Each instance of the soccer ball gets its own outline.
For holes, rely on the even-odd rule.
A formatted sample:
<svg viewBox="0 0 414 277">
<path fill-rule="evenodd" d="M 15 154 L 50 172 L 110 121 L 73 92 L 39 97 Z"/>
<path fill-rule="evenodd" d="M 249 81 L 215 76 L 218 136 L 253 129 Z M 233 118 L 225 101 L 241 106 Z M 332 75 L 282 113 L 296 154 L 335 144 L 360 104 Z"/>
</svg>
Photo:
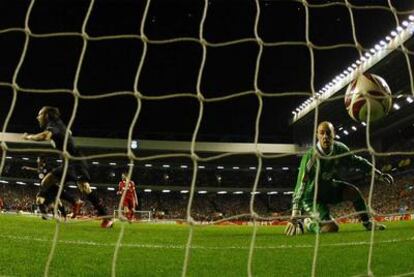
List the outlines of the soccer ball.
<svg viewBox="0 0 414 277">
<path fill-rule="evenodd" d="M 350 83 L 345 94 L 345 106 L 350 117 L 356 121 L 361 122 L 368 122 L 368 105 L 370 105 L 370 122 L 376 121 L 387 115 L 391 109 L 392 101 L 391 91 L 388 85 L 384 79 L 374 74 L 364 73 Z"/>
</svg>

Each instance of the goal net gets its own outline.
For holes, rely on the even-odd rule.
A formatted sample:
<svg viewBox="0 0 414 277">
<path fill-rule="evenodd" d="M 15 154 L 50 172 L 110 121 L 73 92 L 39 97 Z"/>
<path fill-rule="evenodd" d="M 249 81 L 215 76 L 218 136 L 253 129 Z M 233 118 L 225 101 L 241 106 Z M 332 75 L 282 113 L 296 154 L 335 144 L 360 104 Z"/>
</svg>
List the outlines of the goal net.
<svg viewBox="0 0 414 277">
<path fill-rule="evenodd" d="M 47 276 L 80 274 L 61 266 L 73 251 L 96 257 L 93 261 L 75 258 L 72 265 L 87 274 L 122 275 L 132 274 L 187 275 L 253 275 L 370 276 L 378 275 L 407 276 L 414 274 L 411 251 L 414 203 L 413 163 L 414 89 L 412 66 L 414 19 L 414 4 L 410 1 L 300 0 L 261 0 L 237 1 L 203 0 L 91 1 L 3 0 L 0 4 L 0 154 L 0 239 L 6 250 L 0 253 L 0 275 L 23 275 L 33 272 Z M 302 236 L 287 237 L 283 229 L 291 219 L 296 180 L 301 160 L 308 149 L 318 152 L 317 127 L 321 121 L 331 121 L 335 128 L 335 139 L 350 147 L 350 152 L 337 156 L 314 158 L 316 176 L 312 210 L 306 215 L 320 223 L 315 209 L 322 178 L 330 178 L 320 170 L 324 161 L 358 155 L 372 163 L 371 173 L 377 169 L 394 177 L 395 184 L 388 186 L 376 181 L 375 175 L 351 167 L 337 175 L 358 187 L 365 199 L 368 213 L 377 221 L 392 221 L 385 232 L 364 232 L 353 205 L 347 202 L 327 207 L 341 229 L 335 234 L 305 232 Z M 65 177 L 69 163 L 82 160 L 88 164 L 94 190 L 117 221 L 113 230 L 92 229 L 95 213 L 89 203 L 82 207 L 81 219 L 35 221 L 21 217 L 26 213 L 38 213 L 34 200 L 40 186 L 36 156 L 46 157 L 52 168 L 63 164 Z M 344 95 L 349 83 L 366 71 L 381 76 L 391 88 L 393 106 L 388 115 L 377 122 L 354 122 L 345 110 Z M 39 133 L 36 117 L 42 106 L 55 106 L 60 109 L 63 121 L 84 155 L 75 157 L 67 150 L 67 139 L 62 152 L 47 142 L 29 142 L 22 139 L 23 133 Z M 160 224 L 129 224 L 122 214 L 127 191 L 119 189 L 118 182 L 126 171 L 128 180 L 137 181 L 138 207 L 134 214 L 137 220 Z M 76 184 L 60 181 L 58 196 L 65 190 L 78 194 Z M 57 216 L 59 201 L 53 201 L 49 209 Z M 21 260 L 27 260 L 34 267 L 21 267 Z M 36 257 L 28 257 L 25 252 L 36 253 Z M 17 248 L 15 257 L 7 253 Z M 31 241 L 40 245 L 28 248 Z M 37 227 L 28 232 L 30 224 Z"/>
</svg>

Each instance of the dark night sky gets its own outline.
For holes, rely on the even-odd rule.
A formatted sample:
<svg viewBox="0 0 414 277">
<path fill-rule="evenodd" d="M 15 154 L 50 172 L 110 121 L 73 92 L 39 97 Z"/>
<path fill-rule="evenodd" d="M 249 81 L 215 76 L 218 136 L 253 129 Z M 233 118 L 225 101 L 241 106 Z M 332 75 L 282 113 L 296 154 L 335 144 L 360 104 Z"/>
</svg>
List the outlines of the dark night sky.
<svg viewBox="0 0 414 277">
<path fill-rule="evenodd" d="M 117 91 L 132 91 L 136 72 L 143 50 L 143 42 L 137 38 L 88 41 L 78 85 L 81 95 L 94 96 Z M 175 42 L 166 44 L 148 44 L 148 49 L 138 87 L 139 91 L 146 96 L 158 96 L 176 93 L 196 93 L 196 83 L 202 56 L 202 46 L 196 42 Z M 83 41 L 80 36 L 59 36 L 50 38 L 30 38 L 28 50 L 16 82 L 23 88 L 42 89 L 62 88 L 72 89 Z M 256 42 L 251 41 L 224 47 L 207 47 L 207 58 L 201 83 L 201 91 L 206 98 L 223 96 L 254 89 L 254 71 L 259 48 Z M 304 45 L 264 46 L 260 67 L 258 86 L 262 91 L 276 95 L 281 92 L 310 91 L 310 51 Z M 142 111 L 134 131 L 137 138 L 190 140 L 200 108 L 196 98 L 187 97 L 159 101 L 143 100 Z M 198 140 L 227 141 L 253 141 L 258 102 L 257 97 L 252 94 L 225 101 L 205 103 L 203 119 Z M 115 96 L 94 100 L 80 99 L 78 111 L 73 129 L 76 136 L 126 137 L 133 116 L 137 107 L 137 100 L 132 96 Z M 144 30 L 149 39 L 157 40 L 181 37 L 198 38 L 199 26 L 205 1 L 193 0 L 152 0 Z M 210 0 L 203 35 L 207 41 L 216 43 L 254 36 L 255 2 L 248 0 Z M 260 1 L 261 13 L 258 34 L 264 42 L 305 41 L 305 8 L 300 1 Z M 105 1 L 97 0 L 85 30 L 92 37 L 126 34 L 139 34 L 141 22 L 146 1 L 118 0 Z M 90 1 L 36 0 L 29 22 L 30 30 L 36 34 L 59 32 L 79 32 Z M 349 11 L 344 5 L 309 7 L 309 38 L 315 46 L 326 46 L 353 42 Z M 304 96 L 285 96 L 281 97 L 264 97 L 260 128 L 261 142 L 292 142 L 291 111 L 304 100 Z M 60 106 L 65 120 L 69 118 L 74 103 L 72 94 L 66 93 L 37 94 L 19 91 L 15 110 L 6 131 L 12 132 L 35 131 L 35 115 L 40 107 L 46 104 Z M 353 9 L 358 42 L 365 48 L 370 48 L 396 26 L 392 12 L 379 9 Z M 315 69 L 315 89 L 319 89 L 359 56 L 355 48 L 342 47 L 330 50 L 314 49 Z M 22 51 L 25 37 L 22 32 L 15 31 L 0 34 L 0 82 L 10 82 Z M 29 0 L 1 0 L 0 5 L 0 30 L 24 26 L 24 19 Z M 12 99 L 11 88 L 0 86 L 0 123 L 2 127 Z M 412 1 L 392 1 L 400 14 L 400 18 L 405 19 L 408 15 L 401 12 L 414 8 Z M 349 1 L 353 5 L 377 5 L 388 6 L 388 0 Z M 344 1 L 312 0 L 308 4 L 340 3 Z"/>
</svg>

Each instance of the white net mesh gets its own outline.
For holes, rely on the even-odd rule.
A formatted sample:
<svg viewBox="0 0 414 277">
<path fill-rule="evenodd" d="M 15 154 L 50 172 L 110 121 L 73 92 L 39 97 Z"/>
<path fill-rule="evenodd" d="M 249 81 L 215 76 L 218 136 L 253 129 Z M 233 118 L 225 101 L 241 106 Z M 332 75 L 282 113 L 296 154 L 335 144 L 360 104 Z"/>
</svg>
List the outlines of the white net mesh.
<svg viewBox="0 0 414 277">
<path fill-rule="evenodd" d="M 247 276 L 255 276 L 254 263 L 259 221 L 266 219 L 255 210 L 255 203 L 266 161 L 304 153 L 300 148 L 264 151 L 261 143 L 262 125 L 268 126 L 279 119 L 272 118 L 272 111 L 265 110 L 265 101 L 272 99 L 276 104 L 270 106 L 285 111 L 277 116 L 289 116 L 297 103 L 305 97 L 312 97 L 294 112 L 294 121 L 298 122 L 314 109 L 312 136 L 313 146 L 316 150 L 316 125 L 320 121 L 319 108 L 322 102 L 328 105 L 344 96 L 332 97 L 360 73 L 371 68 L 395 51 L 401 53 L 406 64 L 405 80 L 411 89 L 398 95 L 412 96 L 414 89 L 410 57 L 413 53 L 404 44 L 412 35 L 412 20 L 407 17 L 413 13 L 414 5 L 390 0 L 363 4 L 353 1 L 251 1 L 241 4 L 234 2 L 231 10 L 220 9 L 219 1 L 198 1 L 197 5 L 186 2 L 171 4 L 180 5 L 189 21 L 175 22 L 173 16 L 163 18 L 163 2 L 152 0 L 137 4 L 132 2 L 112 3 L 104 9 L 103 1 L 76 2 L 72 11 L 63 1 L 62 21 L 55 32 L 53 24 L 35 24 L 44 20 L 40 11 L 52 4 L 47 1 L 33 0 L 27 3 L 12 4 L 9 0 L 5 5 L 20 5 L 20 15 L 12 15 L 25 20 L 23 26 L 8 26 L 7 22 L 0 28 L 0 38 L 6 41 L 11 36 L 23 45 L 17 62 L 8 68 L 11 77 L 0 80 L 0 89 L 11 91 L 4 114 L 2 129 L 0 175 L 4 170 L 8 153 L 59 153 L 42 147 L 10 147 L 8 142 L 19 141 L 18 135 L 12 136 L 10 126 L 17 129 L 13 121 L 16 112 L 22 109 L 19 99 L 51 102 L 51 95 L 58 96 L 60 103 L 74 103 L 65 110 L 69 113 L 68 130 L 82 125 L 77 118 L 80 113 L 88 121 L 88 105 L 101 102 L 98 107 L 117 110 L 120 114 L 129 109 L 130 119 L 121 116 L 120 124 L 127 129 L 127 146 L 120 152 L 103 153 L 74 158 L 66 149 L 67 136 L 63 153 L 64 177 L 70 160 L 124 158 L 131 164 L 171 158 L 184 158 L 191 161 L 191 175 L 185 221 L 189 226 L 189 230 L 181 274 L 186 277 L 189 273 L 195 224 L 199 223 L 193 217 L 193 207 L 197 189 L 197 180 L 200 163 L 218 163 L 223 159 L 239 155 L 249 155 L 255 159 L 255 175 L 251 190 L 248 216 L 253 225 L 246 268 Z M 149 118 L 143 111 L 146 103 L 164 104 L 171 100 L 188 101 L 192 106 L 193 122 L 189 147 L 184 153 L 169 153 L 142 157 L 130 147 L 139 129 L 139 122 Z M 222 120 L 206 114 L 211 105 L 239 101 L 252 117 L 247 120 L 243 117 L 235 121 L 243 121 L 241 128 L 250 128 L 250 146 L 236 152 L 229 146 L 211 155 L 203 156 L 197 150 L 201 130 L 213 120 Z M 142 13 L 136 17 L 137 26 L 122 24 L 122 15 L 113 27 L 99 28 L 103 17 L 111 18 L 111 4 L 115 14 L 117 5 L 126 5 L 128 11 L 135 15 L 134 8 Z M 123 65 L 104 64 L 104 69 L 117 78 L 125 78 L 118 86 L 116 81 L 94 76 L 94 63 L 98 64 L 99 56 L 91 56 L 91 52 L 109 60 L 135 60 Z M 378 152 L 371 144 L 371 123 L 366 128 L 366 147 L 351 153 L 367 151 L 372 163 L 376 167 L 376 156 L 413 155 L 413 151 Z M 163 69 L 172 57 L 157 51 L 161 47 L 169 47 L 170 54 L 176 52 L 172 67 L 180 64 L 191 69 L 188 77 L 173 81 L 172 72 Z M 50 271 L 59 239 L 61 224 L 58 220 L 44 272 L 45 276 L 54 275 Z M 120 248 L 124 240 L 126 222 L 120 222 L 120 230 L 113 254 L 111 275 L 116 276 Z M 317 275 L 321 235 L 317 234 L 315 238 L 311 276 Z M 390 26 L 396 29 L 396 34 L 382 46 L 384 52 L 376 51 L 372 42 L 388 34 Z M 326 61 L 318 63 L 321 52 L 329 52 L 332 58 L 337 50 L 346 57 L 333 61 L 329 67 Z M 373 276 L 372 262 L 374 239 L 374 230 L 370 237 L 366 275 Z M 48 62 L 55 74 L 46 75 L 39 65 L 52 55 L 58 65 Z M 372 177 L 368 195 L 368 206 L 373 215 L 374 177 Z M 111 108 L 110 99 L 121 96 L 129 100 Z M 357 26 L 366 26 L 367 21 L 375 21 L 375 27 L 366 32 Z M 318 90 L 324 82 L 334 76 L 332 70 L 344 76 L 335 76 L 330 85 Z M 237 63 L 242 74 L 232 74 L 233 68 L 227 66 L 233 62 Z M 71 64 L 59 62 L 58 55 L 68 56 Z M 84 15 L 73 17 L 73 22 L 66 21 L 71 12 L 78 12 Z M 376 20 L 358 13 L 375 11 Z M 387 15 L 385 27 L 379 26 L 381 15 Z M 115 54 L 110 51 L 111 44 L 119 44 Z M 180 60 L 183 53 L 188 56 L 189 64 Z M 333 13 L 334 23 L 326 21 L 329 13 Z M 134 174 L 134 167 L 129 165 L 128 178 Z M 346 29 L 347 35 L 330 38 Z M 230 13 L 236 13 L 240 20 L 235 22 Z M 145 64 L 159 54 L 158 61 Z M 301 59 L 306 60 L 301 66 L 295 66 Z M 42 49 L 47 39 L 50 48 Z M 56 52 L 50 49 L 61 48 L 65 51 Z M 358 58 L 355 66 L 347 64 Z M 61 181 L 58 199 L 64 185 Z M 122 214 L 120 201 L 117 214 Z M 291 28 L 283 28 L 289 24 L 296 24 Z M 293 52 L 298 58 L 288 58 Z M 286 97 L 294 101 L 287 105 Z M 281 215 L 272 219 L 287 219 Z M 128 77 L 133 84 L 126 85 Z M 150 124 L 159 124 L 153 118 Z M 247 216 L 241 213 L 234 218 Z M 407 18 L 407 26 L 401 22 Z M 223 27 L 218 20 L 224 20 Z M 70 47 L 63 46 L 70 41 Z M 295 10 L 297 17 L 291 16 Z M 239 24 L 244 28 L 234 28 Z M 221 79 L 232 80 L 225 83 Z M 161 121 L 169 119 L 161 116 Z M 243 66 L 251 68 L 244 71 Z M 58 12 L 53 19 L 59 18 Z M 234 110 L 225 110 L 229 114 Z M 248 59 L 239 58 L 245 55 Z"/>
</svg>

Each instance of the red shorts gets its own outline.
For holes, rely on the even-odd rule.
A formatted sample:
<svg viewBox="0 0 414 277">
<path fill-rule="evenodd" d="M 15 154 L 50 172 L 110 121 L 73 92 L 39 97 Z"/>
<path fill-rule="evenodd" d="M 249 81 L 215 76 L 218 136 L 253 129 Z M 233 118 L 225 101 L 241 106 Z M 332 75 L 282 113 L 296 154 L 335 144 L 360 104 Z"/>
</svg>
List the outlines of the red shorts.
<svg viewBox="0 0 414 277">
<path fill-rule="evenodd" d="M 130 198 L 125 198 L 123 202 L 123 207 L 127 207 L 131 210 L 135 208 L 134 201 L 134 199 Z"/>
</svg>

